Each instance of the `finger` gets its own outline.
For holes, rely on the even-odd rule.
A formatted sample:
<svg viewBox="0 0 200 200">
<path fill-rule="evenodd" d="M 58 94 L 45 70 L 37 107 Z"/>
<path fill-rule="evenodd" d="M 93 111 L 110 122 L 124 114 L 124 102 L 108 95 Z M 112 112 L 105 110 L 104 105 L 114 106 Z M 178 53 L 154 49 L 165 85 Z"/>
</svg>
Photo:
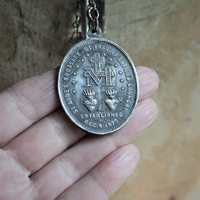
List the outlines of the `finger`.
<svg viewBox="0 0 200 200">
<path fill-rule="evenodd" d="M 139 100 L 141 100 L 149 97 L 156 92 L 159 86 L 159 83 L 160 81 L 158 76 L 154 69 L 149 68 L 140 66 L 141 67 L 136 67 L 136 69 L 139 79 Z"/>
<path fill-rule="evenodd" d="M 56 112 L 50 115 L 43 119 L 39 122 L 31 127 L 22 134 L 9 143 L 4 149 L 13 152 L 20 161 L 24 167 L 26 169 L 32 174 L 34 173 L 42 167 L 48 162 L 52 159 L 58 155 L 67 148 L 79 140 L 87 134 L 74 126 L 68 119 L 62 111 Z M 139 100 L 152 95 L 157 89 L 159 83 L 156 74 L 150 69 L 146 67 L 137 67 L 137 71 L 139 78 L 141 95 Z M 146 92 L 141 92 L 144 90 Z"/>
<path fill-rule="evenodd" d="M 110 198 L 122 184 L 129 175 L 133 172 L 137 165 L 139 160 L 139 152 L 137 148 L 133 145 L 129 144 L 118 149 L 113 152 L 104 159 L 94 168 L 80 180 L 60 195 L 56 200 L 67 200 L 73 199 L 80 200 L 84 199 L 91 200 L 106 200 Z"/>
<path fill-rule="evenodd" d="M 30 175 L 34 173 L 41 168 L 52 159 L 58 155 L 66 149 L 75 143 L 80 139 L 84 137 L 87 133 L 77 127 L 68 119 L 66 115 L 62 109 L 59 109 L 54 112 L 41 120 L 26 131 L 17 137 L 5 146 L 2 149 L 14 155 L 13 157 L 17 158 L 18 162 L 20 162 L 24 169 L 28 171 Z"/>
<path fill-rule="evenodd" d="M 121 129 L 115 133 L 104 136 L 89 135 L 84 139 L 80 141 L 75 145 L 70 148 L 54 159 L 45 166 L 31 177 L 31 179 L 37 188 L 38 192 L 42 198 L 47 199 L 55 198 L 66 189 L 69 187 L 82 177 L 105 157 L 117 148 L 131 142 L 143 131 L 149 126 L 153 123 L 157 116 L 157 109 L 156 105 L 153 100 L 149 99 L 145 99 L 139 103 L 137 108 L 133 116 L 126 126 Z M 121 139 L 124 137 L 125 139 Z M 56 179 L 54 178 L 56 175 Z M 50 180 L 54 180 L 53 182 Z"/>
<path fill-rule="evenodd" d="M 4 92 L 0 94 L 0 125 L 1 129 L 0 136 L 0 146 L 4 145 L 21 132 L 34 123 L 54 110 L 59 106 L 59 103 L 56 90 L 57 70 L 52 70 L 42 75 L 38 76 L 28 79 L 17 84 L 12 87 Z M 143 99 L 156 91 L 158 87 L 158 80 L 154 72 L 146 67 L 137 67 L 137 72 L 139 76 L 140 94 L 140 99 Z M 144 85 L 148 85 L 149 89 L 145 89 Z"/>
<path fill-rule="evenodd" d="M 13 86 L 7 90 L 0 94 L 0 128 L 1 126 L 0 135 L 0 146 L 4 145 L 21 132 L 34 123 L 53 111 L 60 105 L 58 99 L 56 88 L 56 83 L 58 71 L 56 68 L 43 74 L 26 80 L 19 83 Z"/>
</svg>

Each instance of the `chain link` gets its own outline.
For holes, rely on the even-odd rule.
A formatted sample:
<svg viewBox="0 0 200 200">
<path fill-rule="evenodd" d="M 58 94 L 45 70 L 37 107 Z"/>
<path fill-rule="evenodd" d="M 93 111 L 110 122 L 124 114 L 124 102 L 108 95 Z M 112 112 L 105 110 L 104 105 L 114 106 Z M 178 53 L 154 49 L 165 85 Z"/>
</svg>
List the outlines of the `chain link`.
<svg viewBox="0 0 200 200">
<path fill-rule="evenodd" d="M 87 14 L 89 21 L 89 28 L 92 28 L 90 27 L 95 26 L 95 31 L 98 32 L 99 24 L 99 19 L 98 21 L 99 16 L 99 12 L 96 6 L 96 2 L 95 4 L 94 0 L 89 0 L 88 11 L 87 9 Z"/>
</svg>

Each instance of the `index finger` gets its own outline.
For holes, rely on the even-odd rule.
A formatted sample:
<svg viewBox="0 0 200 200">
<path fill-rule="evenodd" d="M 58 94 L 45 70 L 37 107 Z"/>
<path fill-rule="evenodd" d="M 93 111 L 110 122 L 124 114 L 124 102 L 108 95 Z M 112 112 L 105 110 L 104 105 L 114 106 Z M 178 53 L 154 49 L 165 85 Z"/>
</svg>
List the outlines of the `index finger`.
<svg viewBox="0 0 200 200">
<path fill-rule="evenodd" d="M 36 76 L 28 79 L 17 84 L 0 94 L 0 147 L 3 146 L 34 123 L 46 116 L 55 110 L 60 106 L 60 103 L 57 92 L 57 81 L 58 69 L 54 69 L 47 72 L 41 75 Z M 139 77 L 139 84 L 141 89 L 140 92 L 139 100 L 146 98 L 149 94 L 153 94 L 158 88 L 158 81 L 155 77 L 155 73 L 150 69 L 146 67 L 137 67 L 136 70 Z"/>
<path fill-rule="evenodd" d="M 0 146 L 4 146 L 7 143 L 13 138 L 20 133 L 30 126 L 56 109 L 60 106 L 56 88 L 56 84 L 58 72 L 58 69 L 53 69 L 43 74 L 30 78 L 19 83 L 13 86 L 0 94 Z"/>
</svg>

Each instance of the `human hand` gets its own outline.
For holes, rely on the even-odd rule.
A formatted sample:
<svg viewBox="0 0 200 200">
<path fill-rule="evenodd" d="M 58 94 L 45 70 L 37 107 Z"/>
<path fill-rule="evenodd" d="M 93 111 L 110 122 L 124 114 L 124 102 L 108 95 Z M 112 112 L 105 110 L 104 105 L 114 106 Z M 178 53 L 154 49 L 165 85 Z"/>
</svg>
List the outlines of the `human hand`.
<svg viewBox="0 0 200 200">
<path fill-rule="evenodd" d="M 159 80 L 153 70 L 145 67 L 137 67 L 136 70 L 138 74 L 140 91 L 139 100 L 137 107 L 130 121 L 122 128 L 117 132 L 103 136 L 88 134 L 74 125 L 68 118 L 60 106 L 56 86 L 58 70 L 55 69 L 38 76 L 23 81 L 13 86 L 0 94 L 0 196 L 0 200 L 49 200 L 53 199 L 64 200 L 100 200 L 109 199 L 112 194 L 117 190 L 124 181 L 134 170 L 139 160 L 139 151 L 131 142 L 135 139 L 151 125 L 155 120 L 158 113 L 156 104 L 149 97 L 158 90 Z"/>
</svg>

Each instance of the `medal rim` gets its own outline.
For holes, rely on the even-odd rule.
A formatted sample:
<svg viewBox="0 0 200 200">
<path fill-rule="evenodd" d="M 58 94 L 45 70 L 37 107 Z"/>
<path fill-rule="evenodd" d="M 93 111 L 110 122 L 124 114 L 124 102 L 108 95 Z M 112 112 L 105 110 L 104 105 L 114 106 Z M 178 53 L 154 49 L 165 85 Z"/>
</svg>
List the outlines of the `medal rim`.
<svg viewBox="0 0 200 200">
<path fill-rule="evenodd" d="M 129 121 L 133 114 L 136 108 L 138 103 L 139 93 L 139 85 L 138 76 L 136 70 L 136 68 L 132 60 L 129 55 L 128 55 L 124 49 L 114 42 L 111 41 L 103 38 L 89 38 L 87 39 L 86 39 L 73 46 L 67 53 L 63 59 L 58 73 L 58 82 L 57 84 L 58 94 L 62 107 L 64 110 L 69 119 L 77 126 L 86 132 L 98 135 L 104 135 L 116 132 L 117 131 L 120 129 Z M 127 59 L 131 65 L 132 68 L 135 74 L 136 89 L 135 102 L 134 106 L 130 108 L 133 110 L 131 112 L 127 118 L 119 127 L 115 128 L 113 129 L 115 130 L 101 132 L 95 131 L 91 131 L 86 129 L 80 122 L 76 120 L 76 118 L 72 116 L 65 105 L 64 100 L 61 93 L 61 73 L 62 69 L 64 66 L 65 61 L 69 55 L 73 53 L 79 46 L 90 41 L 100 41 L 108 43 L 114 46 L 120 51 L 122 52 L 122 53 Z"/>
</svg>

